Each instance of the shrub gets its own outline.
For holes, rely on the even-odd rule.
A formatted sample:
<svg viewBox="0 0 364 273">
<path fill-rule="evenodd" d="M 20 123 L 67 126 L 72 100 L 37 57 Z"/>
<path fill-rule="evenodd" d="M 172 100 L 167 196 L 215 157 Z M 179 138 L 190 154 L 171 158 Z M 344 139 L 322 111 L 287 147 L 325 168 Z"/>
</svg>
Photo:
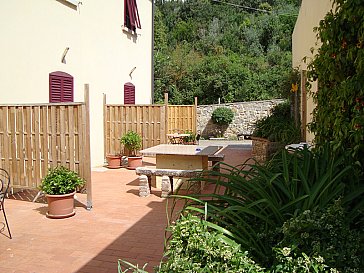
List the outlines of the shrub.
<svg viewBox="0 0 364 273">
<path fill-rule="evenodd" d="M 320 256 L 312 256 L 314 257 L 309 256 L 304 253 L 296 254 L 293 249 L 286 247 L 281 248 L 275 248 L 276 258 L 276 263 L 268 273 L 285 273 L 289 272 L 302 273 L 309 273 L 313 272 L 318 273 L 340 273 L 334 268 L 330 268 L 324 264 L 324 259 Z"/>
<path fill-rule="evenodd" d="M 132 155 L 136 155 L 138 149 L 139 150 L 142 146 L 142 140 L 141 136 L 137 133 L 133 131 L 129 131 L 121 137 L 121 142 L 127 150 L 128 149 L 131 154 Z"/>
<path fill-rule="evenodd" d="M 221 125 L 226 125 L 230 124 L 233 120 L 234 116 L 234 113 L 230 108 L 226 107 L 219 107 L 214 110 L 211 117 L 213 122 L 216 124 Z"/>
<path fill-rule="evenodd" d="M 351 223 L 359 222 L 363 211 L 361 196 L 363 192 L 359 179 L 355 175 L 355 167 L 348 159 L 349 155 L 335 156 L 329 145 L 319 152 L 306 149 L 291 154 L 284 150 L 270 161 L 263 164 L 243 164 L 242 166 L 234 167 L 224 164 L 220 164 L 221 172 L 207 171 L 206 175 L 192 179 L 193 182 L 205 181 L 215 186 L 212 194 L 192 195 L 184 210 L 202 214 L 205 213 L 204 203 L 208 203 L 208 220 L 230 231 L 226 234 L 242 245 L 243 249 L 248 251 L 256 261 L 265 266 L 271 266 L 274 256 L 271 249 L 283 239 L 282 228 L 283 224 L 290 219 L 293 215 L 297 215 L 307 210 L 314 211 L 324 209 L 338 198 L 343 195 L 343 206 L 351 212 L 346 216 L 346 220 Z"/>
<path fill-rule="evenodd" d="M 49 169 L 48 174 L 42 179 L 42 183 L 38 188 L 47 194 L 54 195 L 66 194 L 74 192 L 77 188 L 83 186 L 85 182 L 76 172 L 70 170 L 63 166 L 57 166 L 59 167 Z"/>
<path fill-rule="evenodd" d="M 340 151 L 351 150 L 353 157 L 364 165 L 364 90 L 363 85 L 364 63 L 363 21 L 364 5 L 358 5 L 358 1 L 340 0 L 332 0 L 333 9 L 329 11 L 316 29 L 318 38 L 321 45 L 311 64 L 309 64 L 309 75 L 310 81 L 318 79 L 318 86 L 319 92 L 312 93 L 316 106 L 312 114 L 312 121 L 309 128 L 315 135 L 315 142 L 318 146 L 328 142 L 334 142 L 339 153 Z"/>
<path fill-rule="evenodd" d="M 303 252 L 312 255 L 321 255 L 325 260 L 326 264 L 337 268 L 342 272 L 357 272 L 358 268 L 363 267 L 360 263 L 361 252 L 360 247 L 360 236 L 359 232 L 352 230 L 346 222 L 346 215 L 341 203 L 341 198 L 322 211 L 313 211 L 307 210 L 285 222 L 282 230 L 284 237 L 280 244 L 283 245 L 292 245 L 296 246 L 296 252 L 301 253 Z"/>
<path fill-rule="evenodd" d="M 238 272 L 264 272 L 260 266 L 256 265 L 254 261 L 248 257 L 247 252 L 242 251 L 239 245 L 226 237 L 219 231 L 209 229 L 207 222 L 203 221 L 196 217 L 191 215 L 187 215 L 180 218 L 175 225 L 170 226 L 170 229 L 172 238 L 165 253 L 165 261 L 163 261 L 157 271 L 158 273 L 167 272 L 229 272 L 233 273 Z"/>
<path fill-rule="evenodd" d="M 272 110 L 272 114 L 268 116 L 261 119 L 256 122 L 255 129 L 253 133 L 253 136 L 265 138 L 273 142 L 280 142 L 283 144 L 287 144 L 300 142 L 301 137 L 300 134 L 300 126 L 295 124 L 293 119 L 290 114 L 290 104 L 288 103 L 277 104 Z"/>
</svg>

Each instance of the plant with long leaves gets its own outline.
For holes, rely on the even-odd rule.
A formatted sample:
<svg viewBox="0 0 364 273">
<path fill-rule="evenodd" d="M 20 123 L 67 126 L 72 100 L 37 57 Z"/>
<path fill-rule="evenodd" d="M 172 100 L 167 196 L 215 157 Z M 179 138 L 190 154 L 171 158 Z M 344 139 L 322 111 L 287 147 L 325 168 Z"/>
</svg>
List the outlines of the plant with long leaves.
<svg viewBox="0 0 364 273">
<path fill-rule="evenodd" d="M 263 164 L 247 162 L 240 166 L 235 167 L 224 164 L 220 164 L 221 172 L 211 171 L 206 171 L 202 176 L 192 179 L 191 184 L 205 182 L 213 184 L 212 192 L 205 194 L 195 194 L 187 196 L 179 195 L 175 197 L 187 199 L 183 211 L 203 215 L 205 211 L 205 203 L 207 203 L 207 220 L 224 229 L 226 235 L 233 239 L 252 254 L 253 258 L 264 265 L 271 265 L 272 247 L 278 243 L 282 238 L 281 228 L 286 221 L 306 210 L 315 211 L 322 210 L 338 198 L 342 197 L 344 207 L 350 208 L 349 221 L 353 223 L 362 223 L 364 202 L 361 197 L 364 191 L 362 182 L 355 174 L 355 165 L 349 161 L 350 156 L 346 154 L 336 156 L 328 144 L 318 151 L 313 152 L 307 149 L 291 153 L 283 151 L 270 161 Z"/>
</svg>

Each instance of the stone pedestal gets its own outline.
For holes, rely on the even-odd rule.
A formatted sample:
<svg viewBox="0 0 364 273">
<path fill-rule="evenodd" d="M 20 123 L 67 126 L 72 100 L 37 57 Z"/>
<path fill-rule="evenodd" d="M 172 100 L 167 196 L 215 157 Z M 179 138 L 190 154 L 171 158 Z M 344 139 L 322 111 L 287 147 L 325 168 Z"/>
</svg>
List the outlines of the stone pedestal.
<svg viewBox="0 0 364 273">
<path fill-rule="evenodd" d="M 140 175 L 139 178 L 139 196 L 142 197 L 146 197 L 150 195 L 150 189 L 148 181 L 148 177 L 145 175 Z"/>
</svg>

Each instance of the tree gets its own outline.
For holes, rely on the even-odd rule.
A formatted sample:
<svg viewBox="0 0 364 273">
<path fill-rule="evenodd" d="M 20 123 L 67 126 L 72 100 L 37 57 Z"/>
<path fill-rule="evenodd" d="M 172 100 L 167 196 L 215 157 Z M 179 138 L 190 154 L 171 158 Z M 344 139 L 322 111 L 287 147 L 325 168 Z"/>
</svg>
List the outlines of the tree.
<svg viewBox="0 0 364 273">
<path fill-rule="evenodd" d="M 155 34 L 155 60 L 154 67 L 155 73 L 154 102 L 163 102 L 163 93 L 168 91 L 171 104 L 186 104 L 193 103 L 195 95 L 200 103 L 216 103 L 219 98 L 224 102 L 230 102 L 276 98 L 281 97 L 283 87 L 291 71 L 291 44 L 290 39 L 295 21 L 295 17 L 285 15 L 297 13 L 298 7 L 296 0 L 287 1 L 279 0 L 264 1 L 258 0 L 245 1 L 243 5 L 255 8 L 263 8 L 272 12 L 268 13 L 238 7 L 241 3 L 235 0 L 230 3 L 239 5 L 233 6 L 213 1 L 201 0 L 188 0 L 184 1 L 176 1 L 156 2 L 156 6 L 161 11 L 156 11 Z"/>
</svg>

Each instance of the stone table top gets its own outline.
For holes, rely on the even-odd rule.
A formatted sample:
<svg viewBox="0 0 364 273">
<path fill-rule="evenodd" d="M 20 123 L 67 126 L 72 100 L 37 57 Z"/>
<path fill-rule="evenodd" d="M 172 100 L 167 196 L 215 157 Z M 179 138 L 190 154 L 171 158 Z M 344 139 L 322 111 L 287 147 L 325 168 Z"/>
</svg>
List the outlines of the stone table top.
<svg viewBox="0 0 364 273">
<path fill-rule="evenodd" d="M 166 144 L 162 144 L 155 146 L 139 151 L 144 155 L 180 155 L 207 156 L 215 154 L 216 152 L 220 150 L 223 146 L 208 146 L 190 145 L 186 145 Z"/>
</svg>

